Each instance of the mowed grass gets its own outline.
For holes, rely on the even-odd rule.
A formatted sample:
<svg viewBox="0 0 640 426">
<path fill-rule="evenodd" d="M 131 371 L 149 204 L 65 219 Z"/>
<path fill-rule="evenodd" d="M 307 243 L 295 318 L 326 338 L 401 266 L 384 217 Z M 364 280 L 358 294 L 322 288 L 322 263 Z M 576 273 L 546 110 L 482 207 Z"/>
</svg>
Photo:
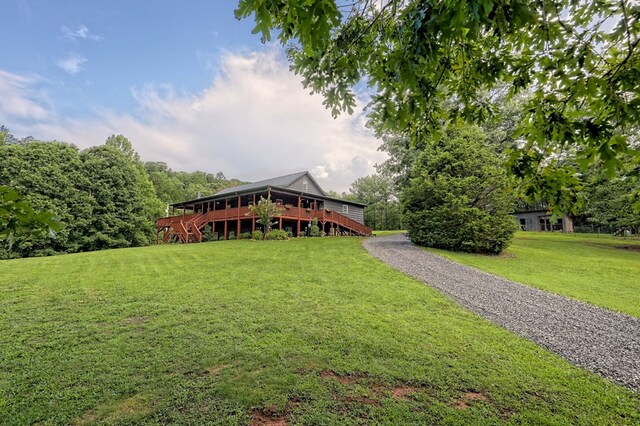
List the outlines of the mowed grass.
<svg viewBox="0 0 640 426">
<path fill-rule="evenodd" d="M 407 230 L 377 230 L 373 231 L 373 233 L 374 236 L 382 236 L 398 234 L 407 232 L 405 231 Z"/>
<path fill-rule="evenodd" d="M 396 271 L 369 256 L 358 238 L 326 238 L 271 242 L 235 241 L 129 249 L 0 262 L 0 423 L 13 424 L 323 424 L 637 424 L 640 420 L 640 398 L 634 393 L 583 370 L 461 308 L 428 287 Z"/>
<path fill-rule="evenodd" d="M 591 234 L 568 234 L 536 232 L 518 232 L 512 245 L 501 256 L 491 256 L 449 252 L 433 249 L 429 250 L 460 263 L 481 269 L 500 276 L 545 290 L 601 306 L 633 316 L 640 317 L 640 239 Z"/>
</svg>

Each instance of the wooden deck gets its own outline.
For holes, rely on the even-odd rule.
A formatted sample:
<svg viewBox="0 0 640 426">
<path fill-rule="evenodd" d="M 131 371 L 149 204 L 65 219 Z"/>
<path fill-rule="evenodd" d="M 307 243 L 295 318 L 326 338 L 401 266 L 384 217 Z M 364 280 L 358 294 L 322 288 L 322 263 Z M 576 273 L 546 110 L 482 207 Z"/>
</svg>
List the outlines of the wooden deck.
<svg viewBox="0 0 640 426">
<path fill-rule="evenodd" d="M 203 238 L 202 230 L 208 224 L 212 225 L 213 230 L 223 231 L 222 235 L 224 239 L 228 239 L 229 233 L 233 232 L 235 236 L 239 235 L 243 226 L 247 227 L 249 222 L 253 231 L 261 226 L 256 224 L 257 216 L 253 215 L 247 206 L 213 210 L 204 213 L 197 213 L 161 218 L 156 221 L 158 235 L 163 232 L 162 242 L 169 242 L 172 238 L 177 241 L 185 243 L 192 242 L 201 242 Z M 296 225 L 294 235 L 300 235 L 310 221 L 315 218 L 322 229 L 336 229 L 342 234 L 346 233 L 350 235 L 371 235 L 372 229 L 341 214 L 334 211 L 324 210 L 314 210 L 285 205 L 280 205 L 283 210 L 282 215 L 273 218 L 279 222 L 281 230 L 284 221 L 289 222 L 293 221 Z"/>
</svg>

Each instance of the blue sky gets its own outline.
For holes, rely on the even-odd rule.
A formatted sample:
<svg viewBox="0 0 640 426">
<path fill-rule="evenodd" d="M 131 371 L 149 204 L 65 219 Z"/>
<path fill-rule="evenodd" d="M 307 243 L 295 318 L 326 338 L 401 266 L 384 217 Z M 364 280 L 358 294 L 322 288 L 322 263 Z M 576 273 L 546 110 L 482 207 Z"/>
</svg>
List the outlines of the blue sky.
<svg viewBox="0 0 640 426">
<path fill-rule="evenodd" d="M 43 140 L 64 140 L 81 148 L 102 143 L 110 134 L 121 133 L 128 137 L 145 160 L 166 161 L 173 169 L 188 170 L 223 171 L 227 176 L 252 180 L 309 168 L 326 189 L 345 190 L 355 178 L 374 172 L 374 163 L 384 160 L 384 155 L 376 150 L 379 143 L 364 126 L 365 119 L 361 113 L 333 120 L 321 104 L 322 99 L 302 88 L 299 78 L 291 74 L 279 45 L 260 43 L 259 36 L 251 33 L 253 21 L 234 19 L 235 1 L 186 1 L 4 0 L 2 24 L 0 28 L 0 121 L 18 137 L 30 135 Z"/>
</svg>

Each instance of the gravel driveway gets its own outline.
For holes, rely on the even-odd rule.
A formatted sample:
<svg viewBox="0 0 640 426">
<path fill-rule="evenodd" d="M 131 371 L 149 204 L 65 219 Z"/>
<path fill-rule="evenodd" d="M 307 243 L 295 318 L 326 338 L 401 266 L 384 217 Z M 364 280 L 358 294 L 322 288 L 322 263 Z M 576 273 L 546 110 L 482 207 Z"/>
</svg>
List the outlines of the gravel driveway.
<svg viewBox="0 0 640 426">
<path fill-rule="evenodd" d="M 453 299 L 463 306 L 519 335 L 524 337 L 561 356 L 574 364 L 588 369 L 636 391 L 640 391 L 640 319 L 634 318 L 585 303 L 516 283 L 451 261 L 416 247 L 403 234 L 365 239 L 364 246 L 374 256 L 399 270 L 425 282 Z"/>
</svg>

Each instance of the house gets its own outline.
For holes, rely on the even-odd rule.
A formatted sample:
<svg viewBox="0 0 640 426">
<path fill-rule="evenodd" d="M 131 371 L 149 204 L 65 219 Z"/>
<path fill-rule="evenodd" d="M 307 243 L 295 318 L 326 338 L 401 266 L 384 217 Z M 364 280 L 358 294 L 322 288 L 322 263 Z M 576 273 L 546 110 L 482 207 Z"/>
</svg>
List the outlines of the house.
<svg viewBox="0 0 640 426">
<path fill-rule="evenodd" d="M 551 220 L 551 214 L 547 203 L 541 202 L 542 203 L 532 204 L 520 203 L 513 214 L 521 230 L 526 231 L 551 231 L 567 233 L 572 233 L 574 230 L 571 216 L 564 214 L 557 218 L 555 222 Z"/>
<path fill-rule="evenodd" d="M 278 223 L 273 228 L 285 230 L 296 236 L 304 236 L 314 217 L 318 222 L 318 226 L 328 235 L 370 235 L 372 230 L 364 224 L 364 204 L 332 198 L 321 188 L 309 172 L 304 171 L 222 190 L 211 196 L 175 203 L 170 206 L 174 212 L 179 211 L 178 215 L 160 218 L 155 222 L 159 239 L 162 234 L 162 241 L 197 242 L 202 241 L 204 227 L 210 225 L 213 239 L 227 239 L 261 228 L 260 224 L 256 224 L 257 217 L 249 211 L 249 206 L 255 204 L 263 197 L 272 201 L 279 205 L 283 213 L 273 219 Z"/>
</svg>

